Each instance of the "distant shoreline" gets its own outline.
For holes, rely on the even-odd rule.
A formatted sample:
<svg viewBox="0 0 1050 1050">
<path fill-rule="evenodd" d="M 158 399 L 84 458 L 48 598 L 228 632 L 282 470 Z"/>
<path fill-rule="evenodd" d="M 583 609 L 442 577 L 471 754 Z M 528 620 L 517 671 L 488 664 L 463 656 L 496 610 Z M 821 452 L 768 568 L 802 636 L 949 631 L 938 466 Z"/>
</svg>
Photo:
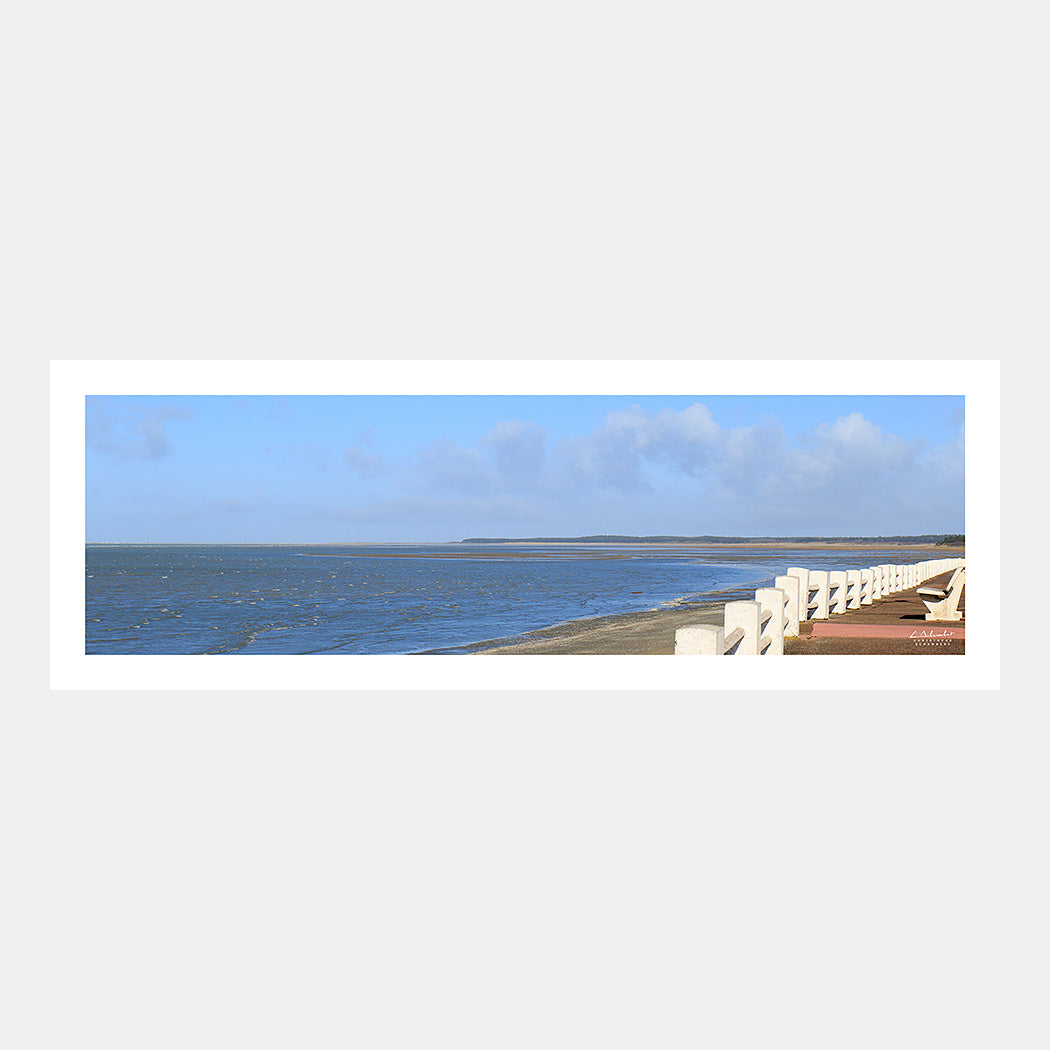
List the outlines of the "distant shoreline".
<svg viewBox="0 0 1050 1050">
<path fill-rule="evenodd" d="M 699 539 L 649 540 L 640 538 L 628 540 L 532 540 L 372 541 L 332 541 L 310 542 L 228 541 L 85 541 L 85 547 L 144 547 L 159 546 L 182 547 L 308 547 L 325 549 L 321 553 L 337 553 L 342 549 L 416 547 L 451 548 L 473 543 L 479 546 L 497 547 L 517 547 L 524 546 L 552 548 L 591 546 L 597 548 L 676 548 L 702 548 L 796 549 L 803 550 L 826 549 L 907 549 L 960 550 L 965 544 L 941 544 L 934 540 L 883 540 L 868 538 L 856 541 L 836 539 L 821 540 L 775 539 L 737 540 L 705 540 Z M 475 552 L 465 556 L 477 556 Z"/>
<path fill-rule="evenodd" d="M 480 558 L 502 556 L 508 549 L 526 545 L 541 549 L 534 551 L 517 553 L 520 558 L 540 558 L 548 556 L 548 552 L 562 551 L 571 548 L 586 557 L 612 559 L 626 557 L 628 551 L 639 548 L 690 551 L 698 549 L 731 550 L 864 550 L 911 550 L 934 551 L 958 550 L 963 547 L 950 547 L 927 543 L 854 543 L 843 541 L 809 542 L 784 542 L 766 541 L 722 543 L 678 542 L 619 542 L 578 544 L 572 541 L 494 541 L 484 544 L 490 551 L 450 550 L 446 548 L 459 546 L 460 541 L 449 544 L 404 544 L 404 546 L 442 548 L 433 552 L 419 551 L 409 552 L 385 551 L 381 554 L 359 553 L 359 557 L 413 557 Z M 379 547 L 379 544 L 348 544 L 316 544 L 320 549 L 311 552 L 311 556 L 339 556 L 362 547 Z M 578 551 L 581 546 L 593 548 L 593 551 Z M 295 546 L 315 546 L 307 543 Z M 381 546 L 397 547 L 393 544 Z"/>
<path fill-rule="evenodd" d="M 559 541 L 508 540 L 504 541 L 476 541 L 487 546 L 504 546 L 573 547 L 585 545 L 599 547 L 672 547 L 734 548 L 745 547 L 753 549 L 921 549 L 953 550 L 963 548 L 965 544 L 941 545 L 933 541 L 889 541 L 868 540 L 855 542 L 844 540 L 811 541 L 789 540 L 782 541 L 772 540 L 708 541 L 699 540 L 651 541 L 643 540 L 625 541 Z M 464 544 L 469 541 L 457 541 Z"/>
<path fill-rule="evenodd" d="M 576 537 L 534 537 L 528 538 L 476 537 L 459 540 L 460 544 L 483 545 L 489 544 L 572 545 L 594 544 L 599 545 L 699 545 L 710 546 L 739 545 L 818 546 L 823 545 L 878 546 L 963 546 L 962 542 L 952 543 L 944 542 L 959 534 L 899 534 L 883 536 L 763 536 L 743 537 L 716 535 L 682 536 L 674 535 L 657 535 L 641 536 L 610 534 L 596 534 Z"/>
</svg>

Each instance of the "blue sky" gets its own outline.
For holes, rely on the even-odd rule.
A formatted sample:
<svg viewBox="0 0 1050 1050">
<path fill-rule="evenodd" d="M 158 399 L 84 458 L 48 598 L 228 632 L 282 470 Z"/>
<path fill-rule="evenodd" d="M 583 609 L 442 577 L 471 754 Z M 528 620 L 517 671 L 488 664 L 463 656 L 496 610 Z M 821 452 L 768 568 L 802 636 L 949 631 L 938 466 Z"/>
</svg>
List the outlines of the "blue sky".
<svg viewBox="0 0 1050 1050">
<path fill-rule="evenodd" d="M 249 542 L 448 541 L 469 537 L 595 534 L 861 535 L 963 532 L 963 396 L 880 396 L 212 396 L 94 396 L 86 398 L 86 538 L 88 542 Z"/>
</svg>

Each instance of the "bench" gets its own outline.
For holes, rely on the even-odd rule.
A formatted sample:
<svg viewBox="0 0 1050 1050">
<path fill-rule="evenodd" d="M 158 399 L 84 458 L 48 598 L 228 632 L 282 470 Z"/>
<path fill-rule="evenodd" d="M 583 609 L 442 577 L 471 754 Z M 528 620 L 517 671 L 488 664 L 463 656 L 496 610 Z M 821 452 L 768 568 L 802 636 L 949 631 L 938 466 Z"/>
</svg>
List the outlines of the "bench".
<svg viewBox="0 0 1050 1050">
<path fill-rule="evenodd" d="M 925 620 L 930 621 L 957 621 L 963 619 L 963 614 L 957 610 L 965 582 L 965 567 L 961 566 L 955 570 L 944 588 L 924 587 L 917 588 L 917 594 L 923 601 L 927 609 Z"/>
</svg>

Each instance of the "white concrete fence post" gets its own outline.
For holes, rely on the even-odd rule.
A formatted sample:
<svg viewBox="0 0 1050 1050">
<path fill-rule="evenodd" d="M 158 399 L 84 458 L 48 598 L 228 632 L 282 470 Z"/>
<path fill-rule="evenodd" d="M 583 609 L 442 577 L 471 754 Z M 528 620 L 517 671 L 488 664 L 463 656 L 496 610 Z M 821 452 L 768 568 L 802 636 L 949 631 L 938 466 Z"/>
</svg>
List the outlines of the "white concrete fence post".
<svg viewBox="0 0 1050 1050">
<path fill-rule="evenodd" d="M 810 601 L 811 589 L 809 568 L 794 567 L 788 569 L 787 575 L 796 577 L 799 581 L 799 594 L 798 617 L 800 623 L 810 619 Z"/>
<path fill-rule="evenodd" d="M 800 613 L 800 579 L 795 575 L 776 576 L 774 583 L 775 587 L 785 592 L 785 620 L 784 633 L 785 637 L 798 637 L 799 633 Z"/>
<path fill-rule="evenodd" d="M 860 570 L 861 580 L 861 605 L 871 605 L 877 596 L 875 593 L 876 575 L 874 568 L 867 568 Z"/>
<path fill-rule="evenodd" d="M 761 606 L 760 620 L 764 620 L 759 640 L 758 650 L 761 655 L 784 655 L 784 636 L 786 624 L 785 610 L 786 592 L 776 587 L 756 589 L 756 600 Z"/>
<path fill-rule="evenodd" d="M 724 654 L 724 628 L 711 625 L 698 625 L 688 627 L 678 628 L 675 633 L 675 655 L 716 655 L 720 656 Z"/>
<path fill-rule="evenodd" d="M 846 598 L 847 598 L 846 606 L 848 610 L 857 609 L 861 608 L 861 598 L 862 576 L 860 570 L 849 570 L 846 572 L 847 582 Z"/>
<path fill-rule="evenodd" d="M 836 571 L 828 572 L 829 586 L 829 609 L 831 614 L 837 615 L 845 612 L 847 601 L 847 575 L 845 571 Z"/>
<path fill-rule="evenodd" d="M 761 606 L 758 601 L 733 601 L 725 603 L 724 610 L 725 639 L 726 653 L 734 655 L 759 655 L 759 638 L 761 631 Z"/>
<path fill-rule="evenodd" d="M 811 592 L 809 607 L 812 619 L 829 619 L 829 572 L 822 570 L 811 570 L 809 574 L 809 585 Z"/>
</svg>

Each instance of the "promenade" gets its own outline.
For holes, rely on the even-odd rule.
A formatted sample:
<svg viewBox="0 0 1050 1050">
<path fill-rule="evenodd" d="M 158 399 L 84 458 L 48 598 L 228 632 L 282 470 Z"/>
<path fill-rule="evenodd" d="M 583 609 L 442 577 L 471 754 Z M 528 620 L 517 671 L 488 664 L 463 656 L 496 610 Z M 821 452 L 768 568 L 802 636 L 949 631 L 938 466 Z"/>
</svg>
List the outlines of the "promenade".
<svg viewBox="0 0 1050 1050">
<path fill-rule="evenodd" d="M 944 587 L 954 572 L 949 569 L 912 588 L 891 593 L 867 605 L 819 620 L 807 620 L 799 623 L 800 636 L 784 638 L 784 655 L 961 655 L 965 650 L 965 619 L 950 623 L 925 620 L 926 607 L 917 593 L 917 587 Z M 576 620 L 529 632 L 519 637 L 485 641 L 463 649 L 476 655 L 673 655 L 676 650 L 677 630 L 702 625 L 723 626 L 725 606 L 720 600 L 697 606 L 684 605 L 668 608 Z M 958 610 L 965 611 L 965 589 Z"/>
<path fill-rule="evenodd" d="M 827 620 L 811 620 L 801 623 L 799 637 L 785 639 L 784 655 L 962 655 L 965 651 L 965 588 L 959 604 L 964 619 L 950 623 L 925 620 L 926 609 L 915 587 L 889 595 L 868 606 L 846 612 Z M 952 574 L 950 570 L 921 583 L 922 587 L 945 587 Z"/>
</svg>

